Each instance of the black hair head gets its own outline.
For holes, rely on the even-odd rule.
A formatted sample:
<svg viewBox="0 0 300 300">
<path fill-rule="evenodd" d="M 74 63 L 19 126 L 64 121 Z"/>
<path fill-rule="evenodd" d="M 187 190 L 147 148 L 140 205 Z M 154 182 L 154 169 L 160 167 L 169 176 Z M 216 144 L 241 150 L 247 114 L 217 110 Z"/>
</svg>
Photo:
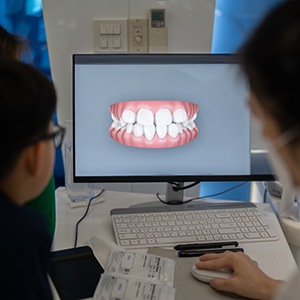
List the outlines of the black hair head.
<svg viewBox="0 0 300 300">
<path fill-rule="evenodd" d="M 30 57 L 29 41 L 26 38 L 19 35 L 8 32 L 4 27 L 0 25 L 0 57 L 2 58 L 6 58 L 18 60 L 25 58 L 29 61 Z"/>
<path fill-rule="evenodd" d="M 251 90 L 253 91 L 264 108 L 270 112 L 278 121 L 279 125 L 283 131 L 295 126 L 300 126 L 300 90 L 299 86 L 300 82 L 300 1 L 285 1 L 273 9 L 264 19 L 240 51 L 242 55 L 242 66 L 249 80 Z"/>
</svg>

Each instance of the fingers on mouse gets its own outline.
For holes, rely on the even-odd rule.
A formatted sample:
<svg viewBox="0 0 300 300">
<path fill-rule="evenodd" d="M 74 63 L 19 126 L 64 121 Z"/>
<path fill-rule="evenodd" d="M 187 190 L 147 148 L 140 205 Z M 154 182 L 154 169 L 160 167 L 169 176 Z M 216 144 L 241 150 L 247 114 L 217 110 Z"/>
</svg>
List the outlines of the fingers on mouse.
<svg viewBox="0 0 300 300">
<path fill-rule="evenodd" d="M 193 264 L 191 272 L 194 278 L 203 282 L 209 283 L 212 279 L 216 278 L 220 278 L 225 279 L 230 278 L 232 275 L 232 271 L 228 269 L 216 270 L 209 270 L 199 269 L 194 265 Z"/>
</svg>

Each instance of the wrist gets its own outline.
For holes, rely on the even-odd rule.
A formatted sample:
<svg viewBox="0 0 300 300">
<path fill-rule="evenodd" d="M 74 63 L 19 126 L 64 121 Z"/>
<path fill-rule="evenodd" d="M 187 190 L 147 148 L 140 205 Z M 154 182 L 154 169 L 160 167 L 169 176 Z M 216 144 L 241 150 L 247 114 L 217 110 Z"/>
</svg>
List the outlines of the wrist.
<svg viewBox="0 0 300 300">
<path fill-rule="evenodd" d="M 280 285 L 283 284 L 283 281 L 279 280 L 276 280 L 269 278 L 268 279 L 263 286 L 261 293 L 261 300 L 271 300 L 274 296 Z"/>
</svg>

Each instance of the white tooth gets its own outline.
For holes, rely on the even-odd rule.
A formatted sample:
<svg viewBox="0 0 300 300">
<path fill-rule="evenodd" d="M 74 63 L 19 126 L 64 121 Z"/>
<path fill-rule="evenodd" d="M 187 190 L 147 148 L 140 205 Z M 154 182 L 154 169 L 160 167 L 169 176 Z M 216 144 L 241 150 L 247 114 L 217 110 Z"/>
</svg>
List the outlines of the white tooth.
<svg viewBox="0 0 300 300">
<path fill-rule="evenodd" d="M 112 114 L 111 113 L 111 117 L 113 121 L 117 122 L 118 121 L 114 115 Z"/>
<path fill-rule="evenodd" d="M 116 128 L 118 124 L 114 121 L 111 126 L 112 128 Z"/>
<path fill-rule="evenodd" d="M 134 112 L 130 110 L 124 110 L 122 114 L 122 118 L 125 122 L 130 124 L 134 124 L 136 120 L 136 116 Z"/>
<path fill-rule="evenodd" d="M 194 129 L 196 126 L 195 122 L 192 121 L 191 124 L 192 128 Z"/>
<path fill-rule="evenodd" d="M 147 140 L 150 141 L 152 140 L 155 134 L 155 127 L 153 123 L 152 125 L 148 125 L 144 126 L 144 134 Z"/>
<path fill-rule="evenodd" d="M 173 118 L 174 122 L 179 123 L 181 123 L 187 120 L 187 116 L 186 111 L 180 108 L 176 110 L 173 114 Z"/>
<path fill-rule="evenodd" d="M 176 124 L 172 123 L 174 124 L 169 125 L 168 128 L 168 133 L 172 138 L 176 138 L 178 136 L 179 132 L 179 130 Z"/>
<path fill-rule="evenodd" d="M 188 129 L 193 130 L 193 127 L 191 122 L 189 122 L 186 126 Z"/>
<path fill-rule="evenodd" d="M 166 108 L 165 108 L 158 110 L 155 115 L 155 121 L 156 125 L 170 125 L 172 122 L 172 114 L 170 110 Z"/>
<path fill-rule="evenodd" d="M 180 134 L 181 133 L 183 132 L 183 127 L 181 123 L 178 123 L 176 124 L 177 126 Z"/>
<path fill-rule="evenodd" d="M 189 123 L 189 121 L 187 120 L 183 122 L 182 121 L 182 125 L 185 127 L 187 127 Z"/>
<path fill-rule="evenodd" d="M 123 127 L 127 124 L 123 119 L 122 117 L 120 120 L 121 127 L 122 126 Z"/>
<path fill-rule="evenodd" d="M 164 139 L 166 137 L 167 133 L 167 126 L 165 125 L 157 125 L 156 128 L 156 132 L 158 136 L 160 139 Z"/>
<path fill-rule="evenodd" d="M 135 137 L 140 137 L 142 136 L 144 132 L 143 131 L 143 126 L 142 126 L 139 124 L 134 124 L 133 129 L 133 133 Z"/>
<path fill-rule="evenodd" d="M 129 134 L 133 132 L 133 124 L 127 124 L 126 129 L 126 133 Z"/>
<path fill-rule="evenodd" d="M 197 117 L 197 113 L 195 113 L 191 120 L 192 121 L 194 121 Z"/>
<path fill-rule="evenodd" d="M 116 131 L 120 130 L 122 127 L 120 124 L 117 124 L 117 126 L 115 128 Z"/>
<path fill-rule="evenodd" d="M 154 124 L 154 116 L 153 112 L 147 109 L 143 108 L 140 108 L 137 114 L 137 123 L 139 123 L 141 125 L 150 125 Z"/>
</svg>

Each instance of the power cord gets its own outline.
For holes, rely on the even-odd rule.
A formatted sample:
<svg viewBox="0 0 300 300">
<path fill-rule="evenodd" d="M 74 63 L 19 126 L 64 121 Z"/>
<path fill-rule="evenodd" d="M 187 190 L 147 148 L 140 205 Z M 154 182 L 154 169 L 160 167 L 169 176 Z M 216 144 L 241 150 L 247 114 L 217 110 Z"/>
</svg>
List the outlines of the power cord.
<svg viewBox="0 0 300 300">
<path fill-rule="evenodd" d="M 86 216 L 89 210 L 92 200 L 94 200 L 94 199 L 99 197 L 105 190 L 106 189 L 102 189 L 98 194 L 90 198 L 88 203 L 87 208 L 84 214 L 79 221 L 77 221 L 75 228 L 75 237 L 74 248 L 78 247 L 77 246 L 78 234 L 78 228 L 79 224 Z"/>
<path fill-rule="evenodd" d="M 246 181 L 242 183 L 241 183 L 223 191 L 213 194 L 207 195 L 200 197 L 198 197 L 192 198 L 183 202 L 171 202 L 171 203 L 164 201 L 161 197 L 160 199 L 159 193 L 156 193 L 156 196 L 162 203 L 174 205 L 185 204 L 195 200 L 199 200 L 207 198 L 209 198 L 221 195 L 238 188 L 246 184 L 248 182 Z"/>
<path fill-rule="evenodd" d="M 176 191 L 188 189 L 197 185 L 202 181 L 196 181 L 194 182 L 193 183 L 186 186 L 180 186 L 180 183 L 176 182 L 169 182 L 169 185 L 170 183 L 173 187 L 174 191 Z"/>
<path fill-rule="evenodd" d="M 263 199 L 263 203 L 266 203 L 266 199 L 268 198 L 266 198 L 267 196 L 268 191 L 267 187 L 266 182 L 264 182 L 264 190 Z"/>
</svg>

